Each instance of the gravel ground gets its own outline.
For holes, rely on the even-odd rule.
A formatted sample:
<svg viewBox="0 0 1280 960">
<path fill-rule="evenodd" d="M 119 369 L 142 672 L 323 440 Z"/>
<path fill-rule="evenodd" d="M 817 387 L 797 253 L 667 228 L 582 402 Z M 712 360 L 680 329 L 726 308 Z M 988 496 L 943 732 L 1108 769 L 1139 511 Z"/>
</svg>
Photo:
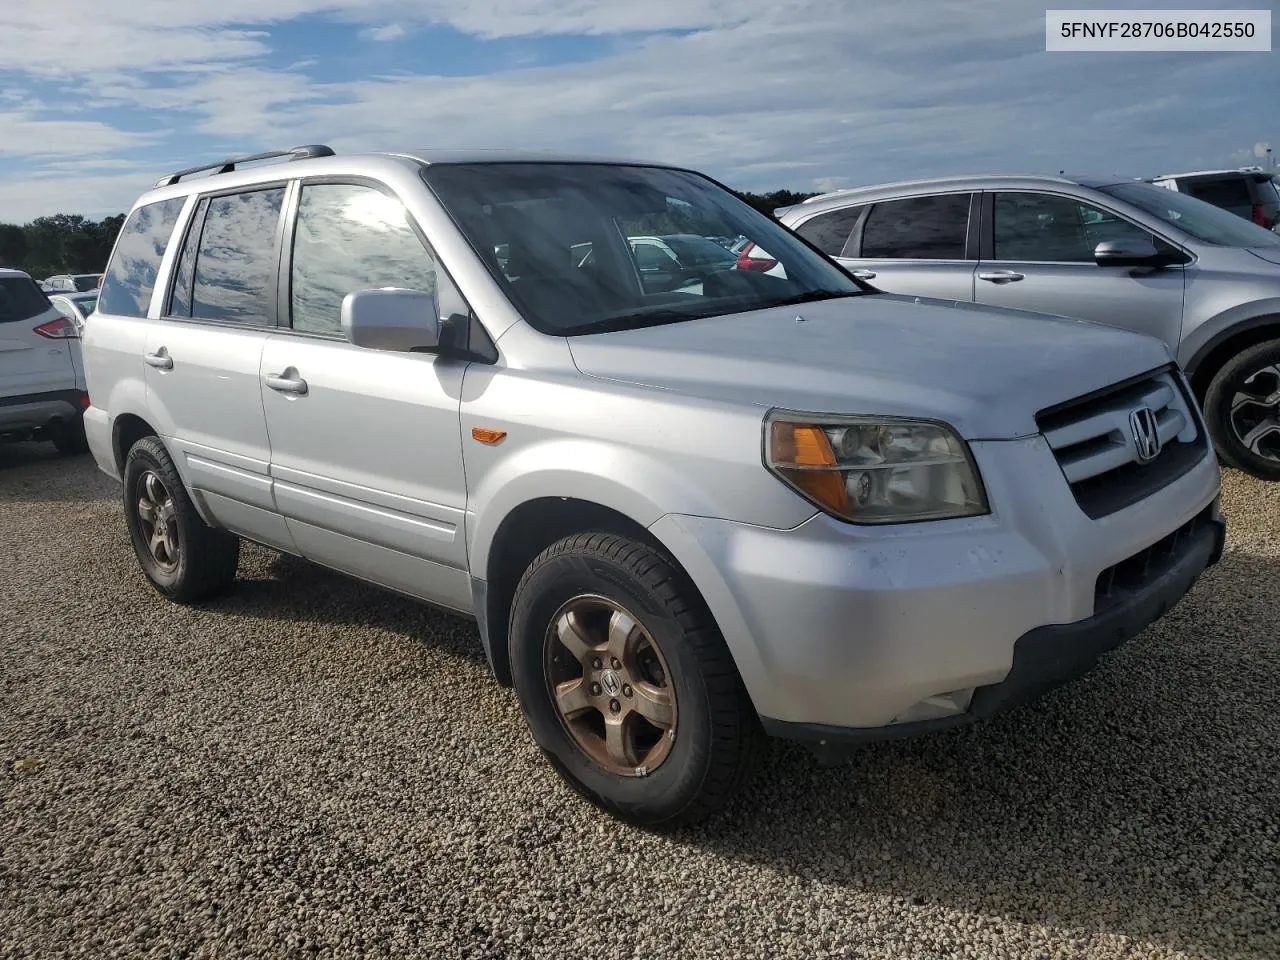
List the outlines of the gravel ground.
<svg viewBox="0 0 1280 960">
<path fill-rule="evenodd" d="M 510 694 L 489 681 L 473 625 L 254 547 L 245 550 L 235 594 L 196 610 L 167 605 L 143 581 L 127 542 L 115 487 L 84 457 L 63 460 L 38 445 L 0 448 L 0 957 L 542 957 L 1065 958 L 1280 957 L 1280 733 L 1276 579 L 1280 566 L 1280 488 L 1228 475 L 1224 506 L 1233 524 L 1226 558 L 1166 619 L 1073 686 L 986 725 L 922 740 L 870 747 L 850 766 L 822 770 L 795 748 L 779 745 L 754 785 L 721 820 L 669 837 L 628 829 L 579 802 L 539 758 Z"/>
</svg>

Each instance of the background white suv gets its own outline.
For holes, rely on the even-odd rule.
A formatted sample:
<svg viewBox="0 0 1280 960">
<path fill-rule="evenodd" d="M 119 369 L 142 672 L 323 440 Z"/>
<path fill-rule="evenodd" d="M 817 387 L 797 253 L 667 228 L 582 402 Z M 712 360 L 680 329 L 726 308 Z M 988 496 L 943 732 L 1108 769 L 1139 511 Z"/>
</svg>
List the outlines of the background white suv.
<svg viewBox="0 0 1280 960">
<path fill-rule="evenodd" d="M 88 404 L 80 352 L 80 326 L 58 311 L 27 273 L 0 268 L 0 441 L 51 440 L 62 453 L 77 453 L 87 451 L 81 414 Z"/>
</svg>

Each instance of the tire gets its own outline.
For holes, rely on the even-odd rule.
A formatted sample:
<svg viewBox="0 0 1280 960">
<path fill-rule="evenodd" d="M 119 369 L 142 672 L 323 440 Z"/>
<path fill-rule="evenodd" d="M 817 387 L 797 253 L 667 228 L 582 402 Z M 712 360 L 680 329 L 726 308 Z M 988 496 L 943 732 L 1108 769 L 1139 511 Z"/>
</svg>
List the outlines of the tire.
<svg viewBox="0 0 1280 960">
<path fill-rule="evenodd" d="M 150 435 L 137 441 L 127 455 L 124 473 L 124 511 L 130 538 L 141 567 L 156 590 L 171 601 L 186 604 L 209 598 L 225 591 L 234 582 L 239 556 L 239 539 L 230 533 L 209 527 L 199 516 L 171 459 L 159 438 Z"/>
<path fill-rule="evenodd" d="M 625 821 L 649 827 L 672 827 L 700 820 L 722 807 L 733 796 L 751 767 L 762 739 L 759 723 L 724 641 L 691 581 L 671 561 L 648 545 L 610 534 L 588 533 L 567 537 L 535 557 L 516 588 L 511 615 L 510 650 L 514 687 L 532 734 L 553 767 L 584 798 Z M 574 633 L 557 627 L 571 616 L 591 641 L 627 635 L 629 648 L 618 671 L 610 654 L 620 647 L 582 643 L 560 644 L 559 637 Z M 555 689 L 569 691 L 579 676 L 576 704 L 593 703 L 572 719 L 557 704 Z M 607 716 L 612 713 L 632 749 L 610 753 Z M 671 720 L 669 729 L 650 721 L 650 715 Z M 624 629 L 628 619 L 638 626 L 638 632 Z M 591 665 L 598 652 L 600 672 Z"/>
<path fill-rule="evenodd" d="M 1280 338 L 1255 345 L 1232 357 L 1214 375 L 1205 394 L 1204 413 L 1218 455 L 1225 464 L 1242 470 L 1262 480 L 1280 481 L 1280 422 L 1275 421 L 1280 403 L 1271 404 L 1268 414 L 1260 421 L 1265 405 L 1244 403 L 1233 412 L 1233 404 L 1240 395 L 1280 394 Z M 1244 440 L 1264 422 L 1276 423 L 1275 432 L 1268 431 L 1252 448 Z"/>
<path fill-rule="evenodd" d="M 89 448 L 82 419 L 76 418 L 74 422 L 66 425 L 54 432 L 51 438 L 54 445 L 58 452 L 63 455 L 80 455 L 88 452 Z"/>
</svg>

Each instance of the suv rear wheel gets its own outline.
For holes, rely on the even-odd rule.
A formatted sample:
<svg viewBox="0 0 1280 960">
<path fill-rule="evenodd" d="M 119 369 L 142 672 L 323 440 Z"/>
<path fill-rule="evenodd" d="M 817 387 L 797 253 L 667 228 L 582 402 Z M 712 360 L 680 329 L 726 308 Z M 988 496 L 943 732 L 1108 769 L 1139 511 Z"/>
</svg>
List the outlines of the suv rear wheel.
<svg viewBox="0 0 1280 960">
<path fill-rule="evenodd" d="M 1264 480 L 1280 480 L 1280 339 L 1258 344 L 1243 351 L 1226 362 L 1213 378 L 1205 394 L 1204 412 L 1219 455 L 1227 463 Z"/>
<path fill-rule="evenodd" d="M 166 449 L 157 437 L 149 436 L 137 441 L 127 455 L 124 476 L 124 512 L 132 543 L 142 569 L 158 592 L 175 602 L 190 603 L 221 593 L 234 581 L 239 558 L 239 539 L 232 534 L 207 526 L 197 513 Z"/>
<path fill-rule="evenodd" d="M 572 536 L 554 544 L 533 560 L 516 589 L 511 619 L 511 661 L 516 692 L 533 735 L 555 769 L 585 798 L 630 823 L 670 827 L 702 818 L 726 803 L 743 779 L 760 736 L 758 722 L 726 646 L 693 585 L 668 559 L 647 545 L 618 536 L 592 533 Z"/>
</svg>

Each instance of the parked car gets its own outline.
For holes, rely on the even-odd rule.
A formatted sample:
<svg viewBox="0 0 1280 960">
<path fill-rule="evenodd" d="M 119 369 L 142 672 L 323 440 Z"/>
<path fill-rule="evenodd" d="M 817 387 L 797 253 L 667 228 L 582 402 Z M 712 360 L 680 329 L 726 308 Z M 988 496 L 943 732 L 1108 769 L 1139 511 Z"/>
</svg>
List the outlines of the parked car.
<svg viewBox="0 0 1280 960">
<path fill-rule="evenodd" d="M 1203 171 L 1162 175 L 1149 180 L 1155 185 L 1186 194 L 1226 210 L 1267 229 L 1275 229 L 1280 223 L 1280 196 L 1272 174 L 1257 168 Z"/>
<path fill-rule="evenodd" d="M 63 315 L 73 320 L 76 324 L 78 329 L 82 334 L 87 317 L 96 309 L 99 290 L 86 291 L 88 292 L 55 294 L 49 297 L 50 302 Z"/>
<path fill-rule="evenodd" d="M 751 767 L 756 731 L 800 740 L 827 757 L 869 740 L 933 731 L 990 715 L 1075 675 L 1170 608 L 1222 551 L 1218 468 L 1190 391 L 1160 340 L 1090 323 L 873 293 L 775 222 L 701 175 L 681 168 L 512 153 L 412 152 L 343 157 L 314 145 L 267 156 L 293 160 L 238 170 L 235 159 L 166 176 L 128 212 L 86 338 L 89 443 L 101 469 L 123 481 L 125 522 L 141 568 L 162 596 L 191 603 L 232 585 L 241 536 L 473 617 L 493 674 L 514 688 L 532 733 L 555 769 L 586 797 L 630 822 L 673 825 L 714 811 Z M 707 233 L 752 236 L 785 268 L 785 277 L 730 269 L 712 274 L 695 291 L 647 291 L 619 224 L 648 222 L 676 205 L 704 221 Z"/>
<path fill-rule="evenodd" d="M 774 276 L 785 277 L 785 267 L 774 257 L 752 240 L 748 239 L 741 243 L 734 252 L 736 259 L 736 269 L 746 272 L 756 272 Z"/>
<path fill-rule="evenodd" d="M 1175 353 L 1204 409 L 1217 450 L 1224 461 L 1266 480 L 1280 478 L 1280 236 L 1190 196 L 1139 181 L 1034 177 L 973 177 L 891 184 L 812 199 L 777 212 L 780 220 L 863 279 L 886 291 L 1041 311 L 1125 327 L 1162 338 Z"/>
<path fill-rule="evenodd" d="M 0 441 L 51 441 L 61 453 L 82 453 L 87 449 L 82 422 L 83 409 L 88 405 L 79 340 L 79 330 L 74 322 L 60 314 L 27 273 L 18 270 L 0 269 Z"/>
<path fill-rule="evenodd" d="M 48 292 L 85 292 L 99 288 L 103 274 L 77 274 L 75 275 L 59 275 L 48 278 L 42 283 L 42 287 Z"/>
<path fill-rule="evenodd" d="M 713 273 L 735 269 L 737 261 L 734 255 L 711 239 L 692 234 L 672 234 L 659 236 L 631 236 L 629 240 L 642 281 L 649 292 L 660 292 L 702 282 Z"/>
</svg>

